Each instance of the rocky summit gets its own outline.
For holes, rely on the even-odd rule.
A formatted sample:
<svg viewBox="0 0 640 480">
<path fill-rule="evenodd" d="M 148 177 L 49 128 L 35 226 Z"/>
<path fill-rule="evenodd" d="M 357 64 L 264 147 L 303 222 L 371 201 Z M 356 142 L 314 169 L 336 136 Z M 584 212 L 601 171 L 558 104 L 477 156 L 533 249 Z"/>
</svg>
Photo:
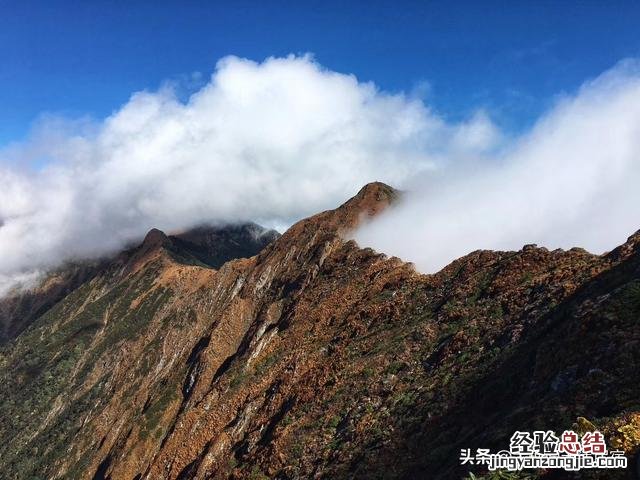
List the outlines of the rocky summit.
<svg viewBox="0 0 640 480">
<path fill-rule="evenodd" d="M 65 266 L 48 277 L 39 288 L 4 299 L 0 304 L 3 334 L 0 361 L 0 479 L 295 479 L 632 478 L 640 439 L 640 234 L 607 255 L 594 255 L 580 249 L 550 251 L 530 245 L 517 252 L 475 251 L 432 275 L 419 274 L 410 264 L 349 242 L 349 231 L 394 203 L 399 193 L 384 184 L 373 182 L 341 206 L 298 222 L 281 236 L 256 226 L 202 228 L 172 236 L 153 229 L 139 246 L 108 259 Z M 623 450 L 630 461 L 628 470 L 488 474 L 476 466 L 460 465 L 461 448 L 506 449 L 513 431 L 572 429 L 603 431 L 610 447 Z"/>
</svg>

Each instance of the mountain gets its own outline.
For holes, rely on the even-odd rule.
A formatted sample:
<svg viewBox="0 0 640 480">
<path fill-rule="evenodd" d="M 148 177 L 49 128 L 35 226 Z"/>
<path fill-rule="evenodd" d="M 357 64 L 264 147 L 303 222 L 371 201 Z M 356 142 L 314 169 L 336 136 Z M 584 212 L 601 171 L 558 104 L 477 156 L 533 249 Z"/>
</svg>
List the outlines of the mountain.
<svg viewBox="0 0 640 480">
<path fill-rule="evenodd" d="M 30 289 L 15 291 L 0 299 L 0 345 L 16 337 L 36 319 L 82 284 L 90 280 L 104 265 L 102 261 L 88 261 L 83 263 L 71 263 L 51 272 L 42 280 L 40 284 Z"/>
<path fill-rule="evenodd" d="M 218 244 L 227 232 L 210 235 L 198 230 L 173 237 L 151 230 L 140 246 L 119 255 L 33 314 L 29 326 L 2 347 L 0 357 L 0 478 L 111 479 L 272 478 L 461 479 L 474 467 L 460 467 L 460 448 L 506 449 L 514 430 L 601 429 L 611 446 L 625 450 L 630 459 L 630 471 L 594 471 L 592 476 L 515 475 L 511 478 L 629 478 L 640 442 L 640 386 L 638 379 L 640 336 L 640 232 L 607 255 L 597 256 L 580 249 L 550 251 L 529 244 L 517 252 L 476 251 L 454 262 L 435 275 L 422 275 L 398 258 L 390 258 L 347 240 L 350 230 L 396 201 L 397 191 L 375 182 L 338 208 L 298 222 L 280 237 L 272 234 L 251 257 L 230 259 L 243 250 Z"/>
<path fill-rule="evenodd" d="M 49 273 L 39 285 L 33 288 L 17 292 L 0 299 L 0 345 L 15 337 L 26 328 L 29 324 L 78 287 L 87 282 L 113 263 L 124 263 L 141 249 L 153 248 L 155 243 L 164 242 L 168 251 L 180 257 L 178 261 L 200 265 L 204 267 L 218 268 L 224 263 L 233 259 L 250 257 L 256 254 L 269 243 L 279 237 L 279 232 L 266 229 L 254 223 L 247 223 L 238 225 L 218 226 L 203 225 L 191 230 L 167 237 L 164 233 L 156 229 L 150 231 L 140 247 L 128 250 L 113 258 L 69 263 Z"/>
</svg>

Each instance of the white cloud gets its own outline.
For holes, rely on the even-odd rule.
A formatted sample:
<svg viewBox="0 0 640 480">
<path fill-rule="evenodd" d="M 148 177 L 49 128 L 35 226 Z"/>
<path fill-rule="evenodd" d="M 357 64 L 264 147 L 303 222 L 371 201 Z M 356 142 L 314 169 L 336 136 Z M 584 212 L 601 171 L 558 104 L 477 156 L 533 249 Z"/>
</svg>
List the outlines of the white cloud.
<svg viewBox="0 0 640 480">
<path fill-rule="evenodd" d="M 452 145 L 462 145 L 458 128 L 443 121 L 414 96 L 387 94 L 353 77 L 324 69 L 309 56 L 269 59 L 260 64 L 230 56 L 220 61 L 209 82 L 184 102 L 169 83 L 157 92 L 139 92 L 111 116 L 102 122 L 46 117 L 38 122 L 29 140 L 0 151 L 0 250 L 0 275 L 10 276 L 52 266 L 70 258 L 88 257 L 119 249 L 127 242 L 141 237 L 151 226 L 167 230 L 183 229 L 202 222 L 225 222 L 252 220 L 269 225 L 283 225 L 340 203 L 366 182 L 380 180 L 401 186 L 412 173 L 433 166 Z M 473 132 L 472 139 L 486 147 L 488 119 L 480 115 L 459 128 Z"/>
<path fill-rule="evenodd" d="M 406 201 L 399 207 L 356 233 L 358 242 L 414 262 L 421 271 L 434 272 L 454 259 L 477 249 L 518 249 L 525 243 L 537 243 L 551 248 L 581 246 L 599 254 L 621 243 L 640 226 L 640 64 L 627 60 L 595 80 L 585 83 L 574 96 L 566 96 L 550 111 L 539 120 L 531 131 L 503 146 L 500 154 L 483 155 L 467 162 L 454 158 L 441 168 L 421 176 L 412 182 Z M 458 134 L 471 139 L 477 150 L 486 135 L 481 123 L 468 133 L 460 129 Z"/>
<path fill-rule="evenodd" d="M 612 247 L 640 225 L 636 206 L 639 202 L 640 80 L 637 65 L 628 62 L 586 85 L 573 97 L 566 97 L 529 132 L 516 140 L 505 137 L 482 110 L 461 123 L 448 122 L 431 110 L 417 94 L 388 94 L 353 77 L 324 69 L 311 58 L 290 56 L 257 63 L 230 56 L 220 61 L 209 81 L 185 102 L 170 84 L 155 92 L 139 92 L 104 122 L 46 117 L 37 123 L 28 141 L 0 150 L 0 281 L 5 291 L 12 279 L 34 279 L 34 273 L 74 258 L 84 258 L 118 250 L 154 226 L 171 232 L 206 222 L 231 222 L 247 220 L 278 227 L 340 203 L 368 181 L 379 180 L 411 191 L 404 205 L 356 234 L 359 243 L 414 261 L 424 271 L 432 271 L 475 248 L 518 248 L 522 243 L 536 242 L 551 246 L 583 245 L 597 251 Z"/>
</svg>

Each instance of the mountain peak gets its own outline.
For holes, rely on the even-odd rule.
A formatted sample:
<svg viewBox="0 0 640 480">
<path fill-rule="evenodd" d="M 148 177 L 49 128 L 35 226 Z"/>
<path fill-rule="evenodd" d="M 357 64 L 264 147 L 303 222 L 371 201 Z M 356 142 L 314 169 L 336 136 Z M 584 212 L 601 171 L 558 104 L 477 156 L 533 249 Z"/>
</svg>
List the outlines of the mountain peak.
<svg viewBox="0 0 640 480">
<path fill-rule="evenodd" d="M 399 192 L 392 187 L 382 182 L 371 182 L 362 187 L 356 195 L 346 202 L 343 206 L 357 207 L 362 210 L 376 210 L 381 207 L 387 206 L 395 201 L 399 197 Z"/>
<path fill-rule="evenodd" d="M 352 197 L 336 209 L 323 212 L 298 223 L 302 226 L 311 223 L 317 227 L 343 233 L 353 229 L 364 219 L 375 216 L 380 213 L 396 201 L 400 195 L 399 191 L 381 182 L 372 182 L 362 187 L 357 194 Z"/>
<path fill-rule="evenodd" d="M 337 226 L 339 230 L 349 230 L 354 228 L 364 219 L 372 217 L 380 213 L 396 201 L 400 197 L 400 192 L 392 187 L 381 182 L 372 182 L 362 187 L 357 194 L 332 212 L 334 217 L 332 222 Z"/>
<path fill-rule="evenodd" d="M 165 233 L 158 229 L 153 228 L 146 234 L 141 247 L 154 248 L 167 245 L 171 242 L 169 238 Z"/>
</svg>

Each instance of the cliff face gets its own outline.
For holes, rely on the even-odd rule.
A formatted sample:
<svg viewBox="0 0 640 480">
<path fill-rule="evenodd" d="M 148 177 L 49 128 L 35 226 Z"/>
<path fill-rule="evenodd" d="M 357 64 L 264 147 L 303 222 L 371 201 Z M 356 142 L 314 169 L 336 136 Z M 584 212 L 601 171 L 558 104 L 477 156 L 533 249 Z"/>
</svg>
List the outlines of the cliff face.
<svg viewBox="0 0 640 480">
<path fill-rule="evenodd" d="M 637 382 L 640 302 L 640 242 L 638 236 L 606 256 L 595 256 L 578 249 L 552 252 L 531 245 L 518 252 L 478 251 L 456 261 L 436 275 L 419 275 L 410 265 L 344 240 L 345 234 L 362 220 L 386 208 L 398 194 L 384 184 L 369 184 L 343 206 L 299 222 L 252 257 L 214 264 L 216 241 L 203 240 L 201 232 L 174 238 L 152 230 L 140 247 L 119 256 L 48 309 L 0 352 L 0 437 L 0 478 L 148 479 L 237 478 L 461 478 L 468 472 L 458 467 L 459 448 L 505 448 L 514 430 L 570 428 L 578 417 L 586 417 L 607 433 L 608 440 L 633 455 L 640 440 L 640 387 Z"/>
</svg>

